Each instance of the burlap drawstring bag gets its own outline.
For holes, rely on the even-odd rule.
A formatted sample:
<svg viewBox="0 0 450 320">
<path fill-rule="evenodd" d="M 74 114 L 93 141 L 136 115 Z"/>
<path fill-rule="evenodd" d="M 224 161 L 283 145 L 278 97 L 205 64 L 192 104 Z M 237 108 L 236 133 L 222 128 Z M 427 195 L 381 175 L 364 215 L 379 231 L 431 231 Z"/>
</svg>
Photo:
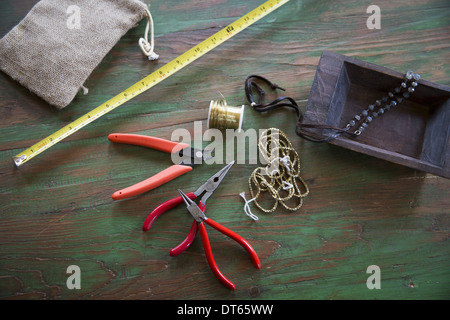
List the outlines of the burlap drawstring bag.
<svg viewBox="0 0 450 320">
<path fill-rule="evenodd" d="M 138 0 L 78 0 L 41 0 L 30 11 L 22 21 L 5 35 L 0 41 L 0 69 L 29 90 L 59 109 L 63 108 L 71 102 L 81 88 L 87 93 L 83 85 L 94 69 L 111 49 L 128 30 L 137 25 L 139 21 L 147 16 L 148 22 L 144 38 L 138 39 L 141 49 L 152 61 L 158 57 L 153 51 L 153 22 L 146 4 Z M 146 38 L 151 23 L 151 42 Z"/>
</svg>

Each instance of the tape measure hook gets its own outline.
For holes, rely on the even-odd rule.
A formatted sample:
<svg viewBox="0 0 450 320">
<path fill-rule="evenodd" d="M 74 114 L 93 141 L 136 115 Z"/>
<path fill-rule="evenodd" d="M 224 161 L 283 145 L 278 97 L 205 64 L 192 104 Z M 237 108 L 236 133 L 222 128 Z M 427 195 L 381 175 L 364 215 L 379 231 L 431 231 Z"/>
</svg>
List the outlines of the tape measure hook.
<svg viewBox="0 0 450 320">
<path fill-rule="evenodd" d="M 27 158 L 26 155 L 21 155 L 23 156 L 14 156 L 13 159 L 14 162 L 17 167 L 21 165 L 26 159 Z"/>
</svg>

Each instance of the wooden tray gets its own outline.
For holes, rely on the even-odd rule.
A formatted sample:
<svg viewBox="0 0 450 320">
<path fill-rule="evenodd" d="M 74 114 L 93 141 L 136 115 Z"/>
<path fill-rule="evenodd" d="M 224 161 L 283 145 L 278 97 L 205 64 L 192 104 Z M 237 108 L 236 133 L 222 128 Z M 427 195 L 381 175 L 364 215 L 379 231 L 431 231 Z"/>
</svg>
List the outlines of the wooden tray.
<svg viewBox="0 0 450 320">
<path fill-rule="evenodd" d="M 329 143 L 423 171 L 447 178 L 450 178 L 450 138 L 450 88 L 421 79 L 418 86 L 413 94 L 395 108 L 375 119 L 361 135 L 357 137 L 342 135 L 334 139 Z M 310 94 L 305 113 L 304 123 L 325 124 L 342 128 L 357 114 L 396 87 L 402 82 L 404 74 L 379 66 L 335 53 L 324 51 L 321 57 Z M 317 138 L 324 138 L 327 134 L 326 130 L 322 130 L 302 128 L 301 131 L 310 134 Z"/>
</svg>

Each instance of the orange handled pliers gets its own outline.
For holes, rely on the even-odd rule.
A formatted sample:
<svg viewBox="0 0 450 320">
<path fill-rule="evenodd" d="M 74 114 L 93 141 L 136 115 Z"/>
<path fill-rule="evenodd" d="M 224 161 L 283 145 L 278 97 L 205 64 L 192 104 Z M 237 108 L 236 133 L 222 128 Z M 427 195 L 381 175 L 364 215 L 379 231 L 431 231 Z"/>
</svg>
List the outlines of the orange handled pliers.
<svg viewBox="0 0 450 320">
<path fill-rule="evenodd" d="M 191 148 L 188 144 L 175 142 L 155 137 L 133 134 L 128 134 L 114 133 L 108 135 L 108 139 L 112 142 L 129 144 L 146 147 L 174 154 L 177 153 L 180 160 L 179 164 L 175 164 L 153 176 L 136 184 L 121 190 L 114 192 L 112 196 L 113 200 L 120 200 L 132 197 L 151 190 L 179 176 L 192 170 L 194 165 L 203 163 L 203 161 L 208 159 L 213 149 L 202 150 Z"/>
</svg>

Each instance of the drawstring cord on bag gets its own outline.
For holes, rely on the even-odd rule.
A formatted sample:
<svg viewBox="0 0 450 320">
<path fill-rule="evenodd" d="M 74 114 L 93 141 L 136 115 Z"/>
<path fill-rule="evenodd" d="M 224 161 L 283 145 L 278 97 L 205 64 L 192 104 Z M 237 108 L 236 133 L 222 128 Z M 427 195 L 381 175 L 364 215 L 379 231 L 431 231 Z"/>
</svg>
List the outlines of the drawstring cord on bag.
<svg viewBox="0 0 450 320">
<path fill-rule="evenodd" d="M 149 60 L 157 60 L 160 56 L 154 52 L 154 31 L 153 20 L 150 12 L 147 8 L 146 10 L 146 15 L 148 20 L 147 23 L 145 31 L 144 38 L 140 38 L 139 41 L 139 45 L 141 49 L 142 52 L 147 56 Z M 148 38 L 149 28 L 150 30 L 150 43 L 148 42 Z"/>
<path fill-rule="evenodd" d="M 153 20 L 150 11 L 147 9 L 145 9 L 145 14 L 147 18 L 147 24 L 145 30 L 144 38 L 140 38 L 138 42 L 142 52 L 147 56 L 149 60 L 157 60 L 160 56 L 154 52 L 154 31 Z M 80 90 L 83 90 L 83 95 L 87 95 L 89 90 L 83 84 L 80 88 Z M 150 30 L 150 43 L 148 42 L 148 38 L 149 28 Z"/>
</svg>

